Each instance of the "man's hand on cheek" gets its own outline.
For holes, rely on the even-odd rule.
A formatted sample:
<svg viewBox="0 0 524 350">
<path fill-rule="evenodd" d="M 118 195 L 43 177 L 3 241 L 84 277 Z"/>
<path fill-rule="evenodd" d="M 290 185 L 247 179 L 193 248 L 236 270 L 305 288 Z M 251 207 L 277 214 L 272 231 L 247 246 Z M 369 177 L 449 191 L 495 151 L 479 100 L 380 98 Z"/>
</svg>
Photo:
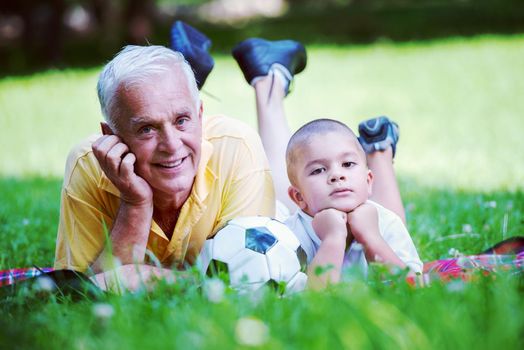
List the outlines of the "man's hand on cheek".
<svg viewBox="0 0 524 350">
<path fill-rule="evenodd" d="M 365 245 L 368 240 L 371 240 L 378 235 L 380 236 L 378 221 L 378 210 L 371 204 L 367 203 L 363 203 L 352 211 L 347 214 L 347 222 L 350 228 L 351 233 L 358 242 Z"/>
<path fill-rule="evenodd" d="M 130 205 L 135 206 L 152 205 L 152 189 L 146 181 L 135 173 L 134 166 L 136 159 L 135 155 L 131 153 L 128 146 L 123 142 L 121 138 L 115 135 L 103 135 L 93 143 L 92 148 L 95 156 L 104 172 L 109 179 L 121 193 L 121 200 Z"/>
<path fill-rule="evenodd" d="M 347 229 L 346 225 L 347 219 L 347 214 L 341 211 L 331 208 L 322 210 L 316 214 L 313 219 L 312 224 L 314 230 L 322 241 L 326 240 L 328 238 L 339 239 L 344 242 L 347 236 Z"/>
</svg>

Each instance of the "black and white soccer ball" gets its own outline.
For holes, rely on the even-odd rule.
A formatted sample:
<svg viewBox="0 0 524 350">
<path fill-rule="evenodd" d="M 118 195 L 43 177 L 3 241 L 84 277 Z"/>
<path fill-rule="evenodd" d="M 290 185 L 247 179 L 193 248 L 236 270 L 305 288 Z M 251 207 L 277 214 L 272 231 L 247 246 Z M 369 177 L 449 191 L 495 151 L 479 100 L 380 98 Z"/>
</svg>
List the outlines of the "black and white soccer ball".
<svg viewBox="0 0 524 350">
<path fill-rule="evenodd" d="M 302 270 L 305 265 L 305 253 L 300 246 L 300 242 L 288 227 L 276 220 L 268 217 L 257 216 L 237 218 L 229 221 L 212 239 L 208 239 L 205 243 L 200 256 L 200 269 L 209 276 L 219 275 L 225 278 L 234 289 L 246 292 L 257 290 L 265 285 L 273 285 L 280 293 L 289 294 L 303 290 L 306 286 L 307 276 Z"/>
</svg>

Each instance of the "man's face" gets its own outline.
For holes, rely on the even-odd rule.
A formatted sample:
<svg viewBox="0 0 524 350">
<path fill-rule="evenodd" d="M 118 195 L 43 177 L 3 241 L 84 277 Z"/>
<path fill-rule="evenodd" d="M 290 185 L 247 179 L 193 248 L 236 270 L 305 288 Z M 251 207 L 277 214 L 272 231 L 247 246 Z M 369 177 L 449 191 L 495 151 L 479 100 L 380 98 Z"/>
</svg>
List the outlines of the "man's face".
<svg viewBox="0 0 524 350">
<path fill-rule="evenodd" d="M 372 175 L 367 167 L 363 151 L 357 147 L 356 138 L 344 132 L 329 132 L 327 133 L 313 136 L 308 143 L 302 146 L 298 151 L 295 167 L 296 190 L 299 194 L 299 200 L 294 200 L 301 209 L 312 216 L 324 209 L 333 208 L 347 213 L 353 210 L 368 199 L 371 192 Z"/>
<path fill-rule="evenodd" d="M 135 172 L 147 181 L 152 188 L 155 195 L 164 195 L 171 196 L 175 195 L 188 196 L 191 190 L 201 156 L 202 122 L 201 116 L 202 110 L 201 103 L 193 98 L 182 68 L 176 67 L 169 74 L 160 74 L 149 81 L 118 89 L 118 100 L 121 112 L 117 120 L 118 129 L 117 133 L 124 141 L 136 157 Z"/>
</svg>

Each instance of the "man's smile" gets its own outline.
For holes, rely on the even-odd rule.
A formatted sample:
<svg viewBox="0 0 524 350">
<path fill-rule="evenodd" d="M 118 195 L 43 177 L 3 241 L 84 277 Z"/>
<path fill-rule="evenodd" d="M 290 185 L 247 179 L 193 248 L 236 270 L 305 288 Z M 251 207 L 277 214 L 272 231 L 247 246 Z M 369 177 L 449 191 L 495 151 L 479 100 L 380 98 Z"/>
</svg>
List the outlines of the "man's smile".
<svg viewBox="0 0 524 350">
<path fill-rule="evenodd" d="M 186 156 L 175 160 L 166 161 L 154 163 L 154 165 L 162 168 L 169 169 L 175 169 L 181 167 L 184 162 L 189 158 L 189 155 Z"/>
</svg>

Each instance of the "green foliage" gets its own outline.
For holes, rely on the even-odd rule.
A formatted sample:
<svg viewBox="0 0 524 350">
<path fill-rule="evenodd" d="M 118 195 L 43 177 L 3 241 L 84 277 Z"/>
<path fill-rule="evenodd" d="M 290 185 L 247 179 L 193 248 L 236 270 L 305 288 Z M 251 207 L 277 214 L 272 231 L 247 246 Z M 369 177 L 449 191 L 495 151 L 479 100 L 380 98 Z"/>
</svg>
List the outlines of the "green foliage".
<svg viewBox="0 0 524 350">
<path fill-rule="evenodd" d="M 339 118 L 354 128 L 361 119 L 385 113 L 400 123 L 401 137 L 395 164 L 406 208 L 409 229 L 424 261 L 456 255 L 478 253 L 497 241 L 524 233 L 524 168 L 523 157 L 524 103 L 520 97 L 524 82 L 519 74 L 524 71 L 524 36 L 514 36 L 395 45 L 387 43 L 356 47 L 309 47 L 308 69 L 296 79 L 295 89 L 285 102 L 293 129 L 311 118 L 322 116 Z M 349 281 L 320 292 L 309 291 L 283 298 L 269 288 L 243 296 L 226 289 L 220 298 L 210 299 L 203 277 L 179 278 L 175 284 L 162 283 L 154 290 L 119 296 L 109 294 L 79 302 L 31 291 L 0 301 L 0 348 L 79 349 L 170 348 L 228 349 L 249 347 L 249 340 L 266 349 L 343 348 L 365 349 L 388 348 L 415 349 L 451 348 L 470 349 L 523 348 L 524 315 L 521 311 L 523 285 L 522 274 L 496 273 L 486 277 L 479 273 L 471 282 L 434 283 L 426 288 L 415 288 L 405 283 L 403 270 L 391 276 L 379 269 L 366 282 L 357 275 L 348 276 Z M 31 77 L 0 80 L 0 126 L 3 130 L 0 168 L 0 269 L 52 265 L 58 220 L 61 176 L 67 151 L 75 142 L 97 130 L 100 118 L 94 89 L 97 71 L 50 72 Z M 219 99 L 204 94 L 204 104 L 208 113 L 222 112 L 255 125 L 253 96 L 231 58 L 221 56 L 205 90 Z"/>
<path fill-rule="evenodd" d="M 478 276 L 478 280 L 472 283 L 456 282 L 416 289 L 398 279 L 393 283 L 372 284 L 360 281 L 334 286 L 324 292 L 306 292 L 283 299 L 267 288 L 256 295 L 240 295 L 228 292 L 220 302 L 210 302 L 198 289 L 185 286 L 183 281 L 174 285 L 163 285 L 151 292 L 141 292 L 121 296 L 107 295 L 95 301 L 86 300 L 76 303 L 66 299 L 26 297 L 18 303 L 1 304 L 4 317 L 0 320 L 0 347 L 54 349 L 59 347 L 76 349 L 167 348 L 180 346 L 203 349 L 225 349 L 241 347 L 246 337 L 260 339 L 260 347 L 266 349 L 316 349 L 333 348 L 368 349 L 381 348 L 426 349 L 438 348 L 489 349 L 500 347 L 518 349 L 524 345 L 520 336 L 524 326 L 523 314 L 516 311 L 521 303 L 521 287 L 515 276 L 499 274 L 489 278 Z M 238 325 L 246 319 L 257 320 L 260 327 L 251 327 L 248 333 Z M 258 335 L 267 331 L 267 337 Z"/>
<path fill-rule="evenodd" d="M 34 265 L 41 267 L 49 267 L 53 261 L 60 203 L 60 189 L 61 181 L 56 179 L 36 178 L 30 179 L 0 178 L 0 190 L 1 194 L 0 207 L 0 230 L 2 237 L 0 244 L 0 269 L 20 267 L 30 267 Z"/>
</svg>

